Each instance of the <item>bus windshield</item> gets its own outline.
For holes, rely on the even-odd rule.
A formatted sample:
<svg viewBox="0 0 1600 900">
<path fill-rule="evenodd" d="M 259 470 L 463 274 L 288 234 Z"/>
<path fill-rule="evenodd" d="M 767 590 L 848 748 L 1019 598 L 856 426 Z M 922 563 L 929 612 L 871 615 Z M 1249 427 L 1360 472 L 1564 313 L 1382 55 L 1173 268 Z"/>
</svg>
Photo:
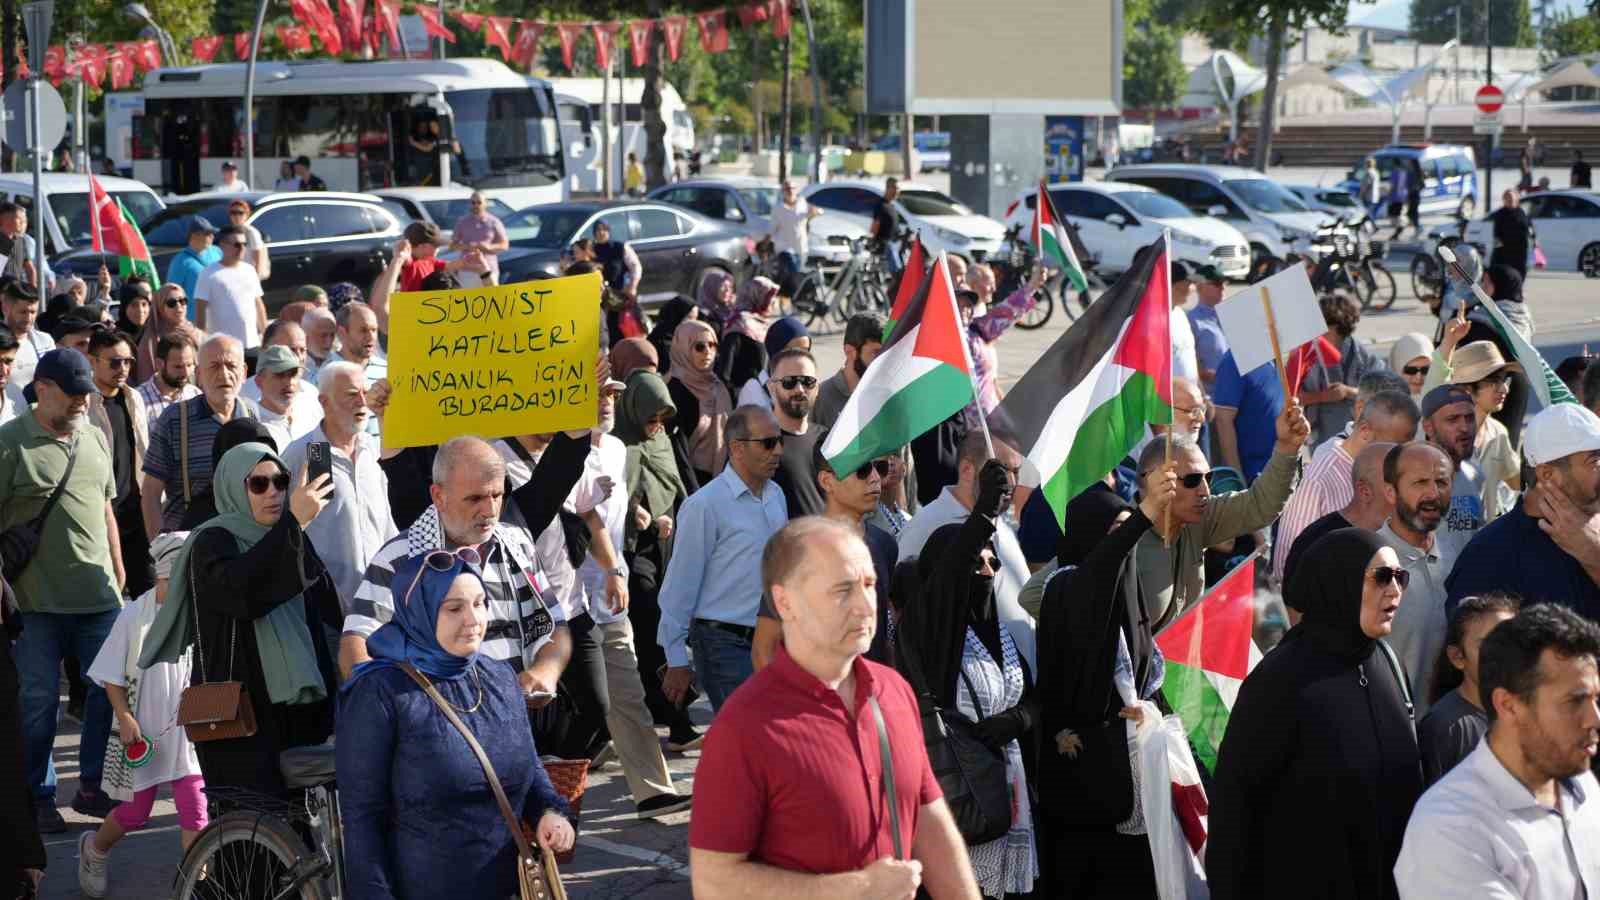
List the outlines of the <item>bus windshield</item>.
<svg viewBox="0 0 1600 900">
<path fill-rule="evenodd" d="M 535 186 L 554 184 L 562 181 L 564 167 L 557 115 L 544 93 L 526 88 L 499 88 L 459 91 L 448 95 L 454 121 L 454 137 L 461 149 L 453 161 L 452 179 L 478 187 Z"/>
</svg>

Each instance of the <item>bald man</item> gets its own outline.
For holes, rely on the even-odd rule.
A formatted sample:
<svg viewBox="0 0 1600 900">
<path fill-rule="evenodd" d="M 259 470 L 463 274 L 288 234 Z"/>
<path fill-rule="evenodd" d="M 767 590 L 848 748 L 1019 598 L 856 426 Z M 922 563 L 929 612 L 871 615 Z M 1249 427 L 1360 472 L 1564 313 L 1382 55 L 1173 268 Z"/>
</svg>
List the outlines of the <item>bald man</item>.
<svg viewBox="0 0 1600 900">
<path fill-rule="evenodd" d="M 1389 442 L 1375 442 L 1364 448 L 1356 457 L 1351 474 L 1352 499 L 1345 506 L 1316 520 L 1302 530 L 1288 548 L 1282 581 L 1287 583 L 1304 551 L 1323 535 L 1342 528 L 1355 527 L 1376 531 L 1388 518 L 1393 508 L 1384 489 L 1383 464 L 1386 453 L 1397 444 Z M 1297 612 L 1290 610 L 1291 623 L 1297 622 L 1299 617 Z"/>
</svg>

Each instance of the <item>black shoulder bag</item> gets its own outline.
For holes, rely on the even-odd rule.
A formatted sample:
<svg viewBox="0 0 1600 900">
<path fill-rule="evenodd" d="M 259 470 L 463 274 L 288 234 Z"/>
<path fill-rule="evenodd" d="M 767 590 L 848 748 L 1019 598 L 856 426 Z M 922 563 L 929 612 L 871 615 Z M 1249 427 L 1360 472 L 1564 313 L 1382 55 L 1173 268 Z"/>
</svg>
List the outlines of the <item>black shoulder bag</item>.
<svg viewBox="0 0 1600 900">
<path fill-rule="evenodd" d="M 39 549 L 44 525 L 47 518 L 56 506 L 69 481 L 75 465 L 79 437 L 75 435 L 68 451 L 67 464 L 62 476 L 39 513 L 30 520 L 16 524 L 0 533 L 0 563 L 7 578 L 14 582 L 20 578 Z"/>
<path fill-rule="evenodd" d="M 1004 756 L 984 744 L 976 735 L 973 722 L 955 708 L 941 708 L 930 691 L 923 691 L 922 719 L 927 757 L 959 830 L 968 846 L 997 840 L 1009 831 L 1012 817 L 1010 789 Z M 963 670 L 960 677 L 967 685 L 980 719 L 984 715 L 975 690 Z"/>
</svg>

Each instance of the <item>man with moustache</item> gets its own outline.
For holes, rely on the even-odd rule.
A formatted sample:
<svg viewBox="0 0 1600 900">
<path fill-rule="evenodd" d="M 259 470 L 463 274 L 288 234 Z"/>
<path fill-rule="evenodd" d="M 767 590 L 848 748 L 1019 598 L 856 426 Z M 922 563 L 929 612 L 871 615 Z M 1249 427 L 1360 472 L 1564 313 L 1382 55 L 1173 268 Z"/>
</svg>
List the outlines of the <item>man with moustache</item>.
<svg viewBox="0 0 1600 900">
<path fill-rule="evenodd" d="M 1442 449 L 1450 458 L 1453 468 L 1450 503 L 1438 535 L 1441 564 L 1449 571 L 1465 546 L 1485 524 L 1482 496 L 1483 475 L 1472 460 L 1477 431 L 1476 410 L 1471 393 L 1458 385 L 1440 385 L 1424 395 L 1422 406 L 1424 433 L 1428 441 Z"/>
<path fill-rule="evenodd" d="M 810 419 L 813 424 L 825 428 L 832 428 L 854 390 L 881 348 L 886 320 L 877 313 L 858 313 L 851 316 L 846 325 L 843 340 L 844 361 L 839 371 L 820 385 Z"/>
<path fill-rule="evenodd" d="M 1591 621 L 1600 620 L 1600 534 L 1595 534 L 1595 516 L 1600 513 L 1600 418 L 1579 404 L 1555 404 L 1532 418 L 1524 432 L 1524 482 L 1528 489 L 1514 508 L 1482 529 L 1463 552 L 1446 582 L 1450 607 L 1462 597 L 1499 590 L 1520 596 L 1525 604 L 1552 603 L 1570 608 Z"/>
<path fill-rule="evenodd" d="M 1432 672 L 1446 639 L 1445 580 L 1448 573 L 1440 558 L 1435 535 L 1451 502 L 1451 459 L 1438 447 L 1420 441 L 1393 446 L 1384 459 L 1384 492 L 1394 511 L 1377 534 L 1396 551 L 1402 568 L 1410 573 L 1410 583 L 1404 587 L 1404 598 L 1396 614 L 1389 641 L 1410 675 L 1416 718 L 1420 719 L 1429 706 Z"/>
<path fill-rule="evenodd" d="M 1402 900 L 1464 900 L 1468 898 L 1592 898 L 1600 887 L 1600 784 L 1590 770 L 1600 738 L 1600 676 L 1597 672 L 1600 633 L 1595 624 L 1562 607 L 1546 604 L 1528 608 L 1491 630 L 1479 649 L 1480 694 L 1491 728 L 1478 747 L 1422 796 L 1412 813 L 1393 874 Z"/>
<path fill-rule="evenodd" d="M 1380 442 L 1368 445 L 1356 456 L 1351 475 L 1352 498 L 1343 508 L 1331 512 L 1310 524 L 1300 532 L 1289 549 L 1283 573 L 1282 583 L 1287 584 L 1303 555 L 1320 537 L 1341 528 L 1356 527 L 1377 531 L 1393 512 L 1393 501 L 1388 499 L 1384 489 L 1383 464 L 1388 452 L 1397 444 Z M 1291 611 L 1291 622 L 1297 621 L 1297 613 Z"/>
<path fill-rule="evenodd" d="M 774 356 L 769 367 L 770 375 L 766 387 L 773 404 L 772 409 L 782 431 L 783 443 L 782 459 L 774 480 L 783 491 L 790 517 L 820 514 L 824 511 L 824 500 L 817 488 L 812 462 L 813 451 L 823 429 L 809 421 L 818 388 L 815 358 L 806 350 L 786 349 Z"/>
</svg>

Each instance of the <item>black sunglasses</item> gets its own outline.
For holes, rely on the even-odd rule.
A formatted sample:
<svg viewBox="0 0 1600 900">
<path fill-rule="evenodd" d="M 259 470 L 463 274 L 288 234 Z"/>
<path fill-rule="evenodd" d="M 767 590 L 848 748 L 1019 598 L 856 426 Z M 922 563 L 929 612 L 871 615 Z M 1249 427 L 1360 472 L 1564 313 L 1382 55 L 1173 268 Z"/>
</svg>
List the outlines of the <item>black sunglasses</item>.
<svg viewBox="0 0 1600 900">
<path fill-rule="evenodd" d="M 693 348 L 695 352 L 705 352 L 708 350 L 714 350 L 718 348 L 718 342 L 698 341 L 693 344 Z"/>
<path fill-rule="evenodd" d="M 1410 579 L 1410 572 L 1402 568 L 1386 566 L 1377 566 L 1372 571 L 1373 581 L 1380 587 L 1387 587 L 1392 582 L 1397 584 L 1403 592 L 1408 586 Z"/>
<path fill-rule="evenodd" d="M 814 376 L 793 375 L 795 376 L 785 376 L 777 380 L 783 389 L 787 391 L 792 391 L 799 387 L 809 390 L 815 388 L 818 382 Z"/>
<path fill-rule="evenodd" d="M 170 297 L 165 300 L 164 305 L 170 309 L 175 309 L 186 305 L 186 297 Z"/>
<path fill-rule="evenodd" d="M 1414 376 L 1421 375 L 1426 376 L 1430 370 L 1430 365 L 1424 365 L 1420 366 L 1405 366 L 1402 370 L 1403 374 L 1407 376 Z"/>
<path fill-rule="evenodd" d="M 1210 471 L 1191 473 L 1179 476 L 1177 480 L 1185 489 L 1197 489 L 1203 481 L 1208 487 L 1212 484 L 1214 472 Z"/>
<path fill-rule="evenodd" d="M 782 436 L 776 436 L 757 438 L 736 438 L 735 441 L 739 442 L 759 444 L 763 449 L 770 452 L 778 447 L 782 444 L 783 440 Z"/>
<path fill-rule="evenodd" d="M 271 476 L 261 475 L 248 476 L 247 485 L 250 492 L 258 495 L 265 494 L 271 488 L 281 492 L 288 489 L 290 482 L 289 475 L 281 472 Z"/>
<path fill-rule="evenodd" d="M 863 481 L 867 480 L 872 472 L 876 471 L 880 478 L 887 478 L 891 468 L 889 460 L 873 460 L 862 464 L 855 470 L 854 475 Z"/>
</svg>

